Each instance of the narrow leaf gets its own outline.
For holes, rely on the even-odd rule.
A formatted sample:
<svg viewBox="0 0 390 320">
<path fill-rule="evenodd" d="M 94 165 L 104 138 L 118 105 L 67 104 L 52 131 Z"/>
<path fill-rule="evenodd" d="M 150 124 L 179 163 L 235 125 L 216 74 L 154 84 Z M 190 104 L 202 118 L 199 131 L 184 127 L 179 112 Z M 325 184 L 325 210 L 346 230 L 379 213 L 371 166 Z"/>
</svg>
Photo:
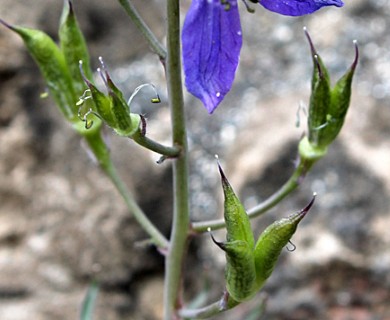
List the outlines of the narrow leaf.
<svg viewBox="0 0 390 320">
<path fill-rule="evenodd" d="M 91 320 L 93 319 L 93 315 L 95 304 L 97 297 L 99 289 L 97 283 L 93 282 L 88 289 L 87 293 L 84 299 L 80 316 L 80 320 Z"/>
</svg>

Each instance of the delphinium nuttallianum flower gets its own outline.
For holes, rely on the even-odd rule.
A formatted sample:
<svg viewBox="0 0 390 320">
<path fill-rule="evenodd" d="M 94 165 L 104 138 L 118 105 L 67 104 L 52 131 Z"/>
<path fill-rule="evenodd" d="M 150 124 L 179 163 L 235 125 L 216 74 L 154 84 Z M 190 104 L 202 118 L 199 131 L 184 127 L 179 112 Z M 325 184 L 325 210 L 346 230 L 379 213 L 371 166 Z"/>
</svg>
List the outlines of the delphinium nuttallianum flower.
<svg viewBox="0 0 390 320">
<path fill-rule="evenodd" d="M 193 0 L 185 19 L 182 34 L 183 63 L 187 90 L 202 101 L 207 110 L 211 115 L 232 87 L 239 60 L 242 43 L 242 34 L 237 0 Z M 312 13 L 325 6 L 343 6 L 343 2 L 339 0 L 249 0 L 253 3 L 258 3 L 268 10 L 287 16 L 299 16 Z M 254 10 L 243 0 L 243 1 L 249 12 Z"/>
</svg>

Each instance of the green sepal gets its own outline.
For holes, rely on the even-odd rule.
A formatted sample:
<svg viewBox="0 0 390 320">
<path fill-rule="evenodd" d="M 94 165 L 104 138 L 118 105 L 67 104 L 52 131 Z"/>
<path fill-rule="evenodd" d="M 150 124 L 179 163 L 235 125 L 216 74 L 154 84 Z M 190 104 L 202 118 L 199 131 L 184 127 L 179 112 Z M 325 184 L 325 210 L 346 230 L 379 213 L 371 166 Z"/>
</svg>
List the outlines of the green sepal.
<svg viewBox="0 0 390 320">
<path fill-rule="evenodd" d="M 112 112 L 112 106 L 111 108 L 112 103 L 109 97 L 100 91 L 96 86 L 91 83 L 88 79 L 84 78 L 84 80 L 88 87 L 90 91 L 91 96 L 94 103 L 94 109 L 101 119 L 106 122 L 107 125 L 111 127 L 115 127 L 116 123 L 116 118 L 115 120 L 114 115 Z"/>
<path fill-rule="evenodd" d="M 124 129 L 114 128 L 114 130 L 118 135 L 126 137 L 131 137 L 137 132 L 140 127 L 141 123 L 141 118 L 139 114 L 130 113 L 129 116 L 131 125 Z"/>
<path fill-rule="evenodd" d="M 299 223 L 305 216 L 313 204 L 315 199 L 315 195 L 309 204 L 299 212 L 293 214 L 286 218 L 281 219 L 268 226 L 260 236 L 255 246 L 254 253 L 254 257 L 256 272 L 256 279 L 257 291 L 261 288 L 272 272 L 280 255 L 282 250 L 287 244 L 295 232 Z"/>
<path fill-rule="evenodd" d="M 2 21 L 0 21 L 10 29 L 17 33 L 23 40 L 28 51 L 37 64 L 44 78 L 49 90 L 60 110 L 66 118 L 72 122 L 78 121 L 77 112 L 75 112 L 74 106 L 78 98 L 74 91 L 69 70 L 66 64 L 65 59 L 61 51 L 52 38 L 45 33 L 39 30 L 17 26 L 11 26 Z"/>
<path fill-rule="evenodd" d="M 126 108 L 130 113 L 130 108 L 127 103 L 125 99 L 121 90 L 116 86 L 108 72 L 105 69 L 105 73 L 106 85 L 108 90 L 113 92 L 118 98 L 121 102 L 123 104 L 127 106 Z M 101 58 L 101 61 L 104 67 L 104 65 Z"/>
<path fill-rule="evenodd" d="M 99 58 L 103 68 L 104 69 L 99 71 L 108 91 L 108 99 L 110 102 L 110 113 L 112 117 L 112 124 L 109 126 L 112 127 L 118 135 L 123 136 L 130 137 L 136 133 L 140 125 L 141 119 L 139 115 L 130 113 L 130 107 L 126 101 L 121 90 L 115 85 L 106 69 L 102 58 Z"/>
<path fill-rule="evenodd" d="M 69 0 L 64 0 L 64 4 L 60 23 L 59 32 L 60 46 L 64 56 L 71 75 L 74 88 L 77 95 L 81 95 L 85 89 L 85 84 L 79 69 L 79 61 L 83 62 L 84 71 L 87 78 L 93 79 L 92 71 L 90 65 L 90 59 L 86 42 L 73 10 L 72 2 Z"/>
<path fill-rule="evenodd" d="M 135 132 L 134 127 L 132 123 L 132 119 L 130 115 L 130 110 L 128 104 L 124 100 L 122 96 L 118 96 L 115 92 L 110 90 L 109 93 L 109 97 L 111 104 L 111 111 L 115 120 L 115 124 L 113 128 L 119 135 L 126 136 L 130 135 Z"/>
<path fill-rule="evenodd" d="M 140 126 L 141 118 L 139 115 L 130 113 L 130 109 L 121 91 L 114 84 L 104 66 L 103 60 L 100 58 L 104 71 L 98 69 L 108 91 L 108 96 L 95 87 L 84 74 L 83 63 L 80 63 L 80 71 L 83 81 L 87 84 L 92 99 L 94 103 L 94 107 L 90 111 L 98 116 L 119 135 L 129 137 L 133 136 L 137 131 Z M 87 99 L 84 94 L 79 100 L 78 105 L 87 102 L 88 98 Z M 84 115 L 90 110 L 86 109 Z"/>
</svg>

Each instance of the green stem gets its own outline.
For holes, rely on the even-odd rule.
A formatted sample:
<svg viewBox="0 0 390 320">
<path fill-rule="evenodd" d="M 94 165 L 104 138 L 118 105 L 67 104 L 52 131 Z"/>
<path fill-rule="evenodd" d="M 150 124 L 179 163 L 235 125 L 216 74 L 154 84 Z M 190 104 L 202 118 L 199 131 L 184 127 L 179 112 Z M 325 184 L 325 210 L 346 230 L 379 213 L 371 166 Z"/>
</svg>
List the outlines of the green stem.
<svg viewBox="0 0 390 320">
<path fill-rule="evenodd" d="M 150 150 L 160 154 L 169 158 L 176 158 L 179 154 L 179 149 L 176 147 L 171 147 L 163 145 L 147 137 L 139 130 L 131 137 L 136 143 Z"/>
<path fill-rule="evenodd" d="M 139 207 L 134 198 L 118 174 L 113 164 L 107 148 L 101 136 L 100 130 L 95 127 L 95 131 L 92 131 L 84 136 L 88 144 L 98 161 L 100 166 L 114 184 L 124 200 L 129 210 L 137 221 L 148 234 L 151 238 L 151 241 L 158 247 L 165 250 L 169 245 L 168 241 L 147 217 L 140 207 Z"/>
<path fill-rule="evenodd" d="M 204 307 L 196 309 L 181 309 L 177 312 L 181 317 L 186 318 L 205 319 L 231 309 L 239 305 L 241 302 L 236 301 L 230 297 L 226 290 L 220 300 L 210 304 Z"/>
<path fill-rule="evenodd" d="M 159 56 L 160 60 L 164 61 L 166 57 L 166 51 L 162 44 L 159 41 L 140 15 L 133 4 L 128 0 L 118 0 L 130 18 L 145 38 L 148 42 L 154 52 Z"/>
<path fill-rule="evenodd" d="M 142 227 L 150 236 L 153 243 L 158 247 L 162 249 L 166 249 L 169 245 L 168 241 L 154 225 L 147 217 L 140 207 L 138 205 L 131 193 L 128 190 L 122 179 L 119 176 L 115 168 L 111 163 L 107 168 L 103 168 L 121 195 L 125 202 L 129 210 L 137 221 Z"/>
<path fill-rule="evenodd" d="M 204 319 L 209 318 L 223 312 L 234 308 L 241 303 L 234 300 L 225 292 L 225 293 L 220 300 L 210 304 L 204 307 L 195 309 L 187 309 L 183 308 L 178 311 L 179 316 L 184 318 L 197 319 Z M 265 307 L 266 301 L 266 296 L 256 297 L 257 301 L 257 305 L 261 308 L 260 310 L 261 314 L 257 312 L 257 316 L 261 317 L 260 316 L 263 312 Z"/>
<path fill-rule="evenodd" d="M 174 199 L 174 207 L 170 246 L 166 260 L 164 296 L 164 320 L 172 320 L 174 314 L 180 303 L 179 298 L 182 270 L 182 263 L 184 258 L 189 225 L 189 202 L 188 179 L 188 160 L 186 126 L 183 99 L 181 72 L 180 43 L 180 19 L 179 0 L 167 0 L 167 50 L 166 73 L 169 102 L 171 113 L 172 123 L 173 145 L 180 149 L 180 155 L 173 161 Z"/>
<path fill-rule="evenodd" d="M 221 305 L 221 301 L 218 301 L 202 308 L 196 309 L 180 309 L 178 313 L 180 317 L 187 319 L 187 318 L 192 319 L 205 319 L 211 317 L 220 313 L 226 310 Z"/>
<path fill-rule="evenodd" d="M 303 159 L 301 158 L 296 168 L 293 173 L 289 179 L 278 191 L 273 194 L 263 202 L 248 211 L 248 215 L 250 219 L 257 217 L 266 212 L 270 209 L 276 205 L 294 190 L 301 184 L 305 176 L 315 162 L 317 160 L 307 159 Z M 199 233 L 205 232 L 209 229 L 214 230 L 220 229 L 225 227 L 225 223 L 224 219 L 216 219 L 208 221 L 192 223 L 192 231 Z"/>
</svg>

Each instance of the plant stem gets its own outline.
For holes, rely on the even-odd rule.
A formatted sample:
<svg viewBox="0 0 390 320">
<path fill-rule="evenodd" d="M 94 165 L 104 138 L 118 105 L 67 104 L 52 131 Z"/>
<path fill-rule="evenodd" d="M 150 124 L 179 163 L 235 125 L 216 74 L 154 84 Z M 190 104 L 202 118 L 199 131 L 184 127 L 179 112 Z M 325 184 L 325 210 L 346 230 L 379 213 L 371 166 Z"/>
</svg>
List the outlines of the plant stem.
<svg viewBox="0 0 390 320">
<path fill-rule="evenodd" d="M 187 309 L 183 308 L 178 311 L 178 315 L 184 318 L 197 319 L 204 319 L 209 318 L 223 312 L 234 308 L 241 303 L 234 300 L 230 298 L 226 292 L 225 293 L 220 300 L 210 304 L 204 307 L 195 309 Z M 264 311 L 266 303 L 266 296 L 262 295 L 257 297 L 257 303 L 260 308 L 261 313 L 257 313 L 257 316 L 260 316 Z"/>
<path fill-rule="evenodd" d="M 164 320 L 172 320 L 175 312 L 179 304 L 178 299 L 180 289 L 182 270 L 182 264 L 184 257 L 189 226 L 189 203 L 188 180 L 188 163 L 187 140 L 182 87 L 181 70 L 180 45 L 180 19 L 179 0 L 167 0 L 167 49 L 166 72 L 167 84 L 172 123 L 173 145 L 180 149 L 180 155 L 173 161 L 174 201 L 174 206 L 173 219 L 171 232 L 170 247 L 167 256 L 165 266 L 164 309 Z"/>
<path fill-rule="evenodd" d="M 165 49 L 145 22 L 140 15 L 133 4 L 128 0 L 118 0 L 130 18 L 145 38 L 148 42 L 154 52 L 159 56 L 160 60 L 164 61 L 166 57 L 166 51 Z"/>
<path fill-rule="evenodd" d="M 222 308 L 220 300 L 202 308 L 196 309 L 183 309 L 179 310 L 179 315 L 184 318 L 197 319 L 203 319 L 208 318 L 222 312 L 222 311 L 226 311 Z"/>
<path fill-rule="evenodd" d="M 276 205 L 294 190 L 301 184 L 305 176 L 315 162 L 314 160 L 306 159 L 302 160 L 301 158 L 296 168 L 291 176 L 285 184 L 277 191 L 264 201 L 247 212 L 250 219 L 257 217 L 266 212 L 270 209 Z M 199 233 L 205 232 L 209 229 L 214 230 L 220 229 L 225 227 L 225 223 L 224 219 L 216 219 L 208 221 L 192 223 L 192 231 Z"/>
<path fill-rule="evenodd" d="M 204 307 L 196 309 L 181 309 L 177 312 L 181 317 L 186 318 L 205 319 L 231 309 L 239 305 L 241 303 L 231 298 L 227 292 L 225 292 L 219 301 L 210 304 Z"/>
<path fill-rule="evenodd" d="M 97 130 L 85 136 L 84 136 L 88 144 L 95 156 L 100 166 L 110 179 L 124 200 L 129 210 L 137 221 L 148 234 L 151 238 L 151 241 L 158 247 L 165 250 L 169 245 L 168 241 L 148 218 L 136 202 L 134 198 L 118 174 L 113 164 L 107 148 L 101 136 L 100 130 Z"/>
<path fill-rule="evenodd" d="M 115 168 L 111 163 L 107 168 L 103 168 L 106 173 L 113 183 L 121 195 L 125 202 L 129 210 L 137 221 L 142 227 L 150 236 L 153 243 L 158 247 L 162 249 L 166 249 L 169 245 L 168 241 L 154 225 L 148 218 L 139 206 L 135 200 L 133 196 L 129 191 L 123 181 L 119 176 Z"/>
<path fill-rule="evenodd" d="M 163 145 L 147 137 L 139 131 L 137 131 L 131 138 L 138 144 L 150 150 L 160 154 L 169 158 L 176 158 L 179 154 L 179 149 L 176 147 L 171 147 Z"/>
</svg>

